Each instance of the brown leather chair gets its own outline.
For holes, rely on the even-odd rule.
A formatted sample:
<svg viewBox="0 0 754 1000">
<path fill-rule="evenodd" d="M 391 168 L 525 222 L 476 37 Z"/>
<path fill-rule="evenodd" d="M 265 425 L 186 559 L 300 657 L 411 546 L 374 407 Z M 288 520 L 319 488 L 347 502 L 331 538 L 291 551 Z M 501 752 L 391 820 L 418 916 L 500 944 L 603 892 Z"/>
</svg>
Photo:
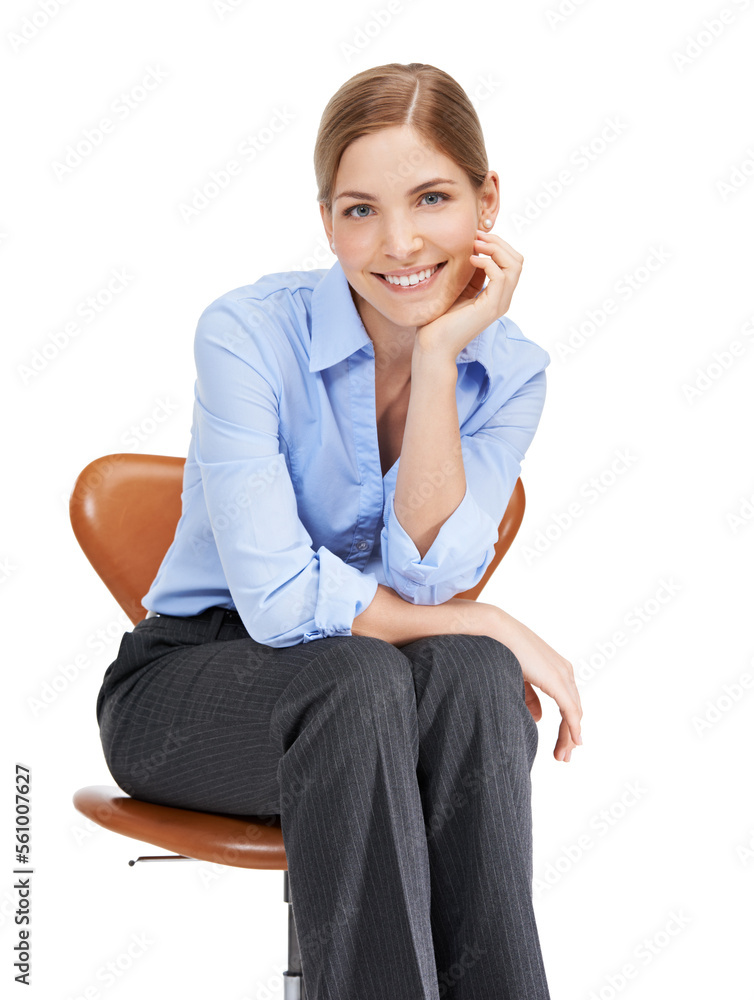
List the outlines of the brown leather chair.
<svg viewBox="0 0 754 1000">
<path fill-rule="evenodd" d="M 78 476 L 70 498 L 70 515 L 74 533 L 90 562 L 134 625 L 147 615 L 140 598 L 148 591 L 174 535 L 181 510 L 183 458 L 125 453 L 108 455 L 91 462 Z M 140 857 L 135 860 L 200 860 L 242 868 L 284 870 L 284 900 L 288 905 L 288 971 L 284 973 L 285 1000 L 304 998 L 299 949 L 289 891 L 287 864 L 279 817 L 228 816 L 159 805 L 134 799 L 115 786 L 97 785 L 78 789 L 72 799 L 77 810 L 102 827 L 175 853 L 169 855 Z M 494 557 L 477 586 L 456 596 L 475 600 L 514 540 L 523 517 L 525 502 L 523 483 L 518 479 L 500 527 Z"/>
</svg>

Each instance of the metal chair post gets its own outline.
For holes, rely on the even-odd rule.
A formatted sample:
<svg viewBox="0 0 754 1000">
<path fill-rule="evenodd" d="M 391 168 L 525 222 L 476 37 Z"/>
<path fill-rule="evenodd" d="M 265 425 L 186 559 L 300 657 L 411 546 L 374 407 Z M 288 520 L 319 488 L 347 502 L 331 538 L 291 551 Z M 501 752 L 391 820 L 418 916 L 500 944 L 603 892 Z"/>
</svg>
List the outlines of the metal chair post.
<svg viewBox="0 0 754 1000">
<path fill-rule="evenodd" d="M 284 900 L 288 905 L 288 971 L 284 972 L 284 1000 L 305 1000 L 299 945 L 295 924 L 294 914 L 290 894 L 289 872 L 284 870 Z"/>
</svg>

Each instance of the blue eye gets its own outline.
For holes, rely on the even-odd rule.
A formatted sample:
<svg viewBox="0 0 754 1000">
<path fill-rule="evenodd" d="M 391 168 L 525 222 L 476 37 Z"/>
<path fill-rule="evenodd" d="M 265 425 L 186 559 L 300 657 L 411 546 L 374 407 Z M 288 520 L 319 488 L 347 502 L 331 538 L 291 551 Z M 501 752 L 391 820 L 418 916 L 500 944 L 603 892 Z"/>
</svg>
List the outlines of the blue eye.
<svg viewBox="0 0 754 1000">
<path fill-rule="evenodd" d="M 365 204 L 359 204 L 343 211 L 343 216 L 353 218 L 369 218 L 368 214 L 353 215 L 352 213 L 359 209 L 365 208 L 372 212 L 371 207 Z M 420 198 L 435 197 L 441 200 L 433 202 L 427 207 L 432 207 L 441 204 L 441 202 L 449 199 L 449 195 L 439 192 L 427 192 Z"/>
<path fill-rule="evenodd" d="M 366 205 L 357 205 L 349 209 L 344 212 L 344 215 L 353 217 L 364 218 L 369 217 L 365 215 L 353 216 L 350 214 L 357 209 L 364 208 L 370 208 Z"/>
</svg>

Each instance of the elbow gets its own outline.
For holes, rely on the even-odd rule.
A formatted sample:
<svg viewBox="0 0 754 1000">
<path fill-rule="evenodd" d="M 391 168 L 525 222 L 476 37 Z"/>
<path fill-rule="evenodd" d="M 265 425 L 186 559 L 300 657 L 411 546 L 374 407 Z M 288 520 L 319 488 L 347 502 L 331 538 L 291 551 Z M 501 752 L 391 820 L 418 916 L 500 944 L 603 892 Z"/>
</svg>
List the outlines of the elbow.
<svg viewBox="0 0 754 1000">
<path fill-rule="evenodd" d="M 389 585 L 403 600 L 414 605 L 431 606 L 442 604 L 451 598 L 462 589 L 455 586 L 455 581 L 416 582 L 399 575 L 391 575 Z"/>
<path fill-rule="evenodd" d="M 390 587 L 407 602 L 418 605 L 436 605 L 443 604 L 458 594 L 471 589 L 479 583 L 495 553 L 494 546 L 487 550 L 479 564 L 460 569 L 457 565 L 453 571 L 448 565 L 443 572 L 439 566 L 431 568 L 428 572 L 413 579 L 402 572 L 386 567 L 386 576 Z"/>
<path fill-rule="evenodd" d="M 262 622 L 255 620 L 250 623 L 244 621 L 244 625 L 249 636 L 257 643 L 274 648 L 278 648 L 288 644 L 281 641 L 281 635 L 277 632 L 271 631 L 271 624 L 267 622 Z"/>
<path fill-rule="evenodd" d="M 291 616 L 286 616 L 282 621 L 278 615 L 257 613 L 248 622 L 242 618 L 243 624 L 250 637 L 259 644 L 273 648 L 283 648 L 337 635 L 352 635 L 351 628 L 339 625 L 319 625 L 312 619 L 291 626 Z"/>
<path fill-rule="evenodd" d="M 282 623 L 277 616 L 262 612 L 258 608 L 255 614 L 241 614 L 242 622 L 248 634 L 256 643 L 273 648 L 281 648 L 300 643 L 303 639 L 306 626 L 301 626 L 291 629 L 281 630 Z M 290 626 L 290 621 L 286 622 Z"/>
</svg>

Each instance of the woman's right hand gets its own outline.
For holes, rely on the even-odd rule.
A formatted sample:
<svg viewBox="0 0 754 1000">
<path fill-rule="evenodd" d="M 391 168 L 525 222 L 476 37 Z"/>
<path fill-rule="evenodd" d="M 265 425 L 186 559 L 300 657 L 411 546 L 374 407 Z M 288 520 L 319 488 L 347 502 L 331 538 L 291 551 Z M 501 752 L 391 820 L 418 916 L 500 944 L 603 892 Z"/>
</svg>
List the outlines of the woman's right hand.
<svg viewBox="0 0 754 1000">
<path fill-rule="evenodd" d="M 530 629 L 495 605 L 485 605 L 490 609 L 491 629 L 487 634 L 499 640 L 511 650 L 519 661 L 525 682 L 538 687 L 556 701 L 562 716 L 554 752 L 555 758 L 565 762 L 570 761 L 572 749 L 581 744 L 581 720 L 583 713 L 579 693 L 575 682 L 572 664 L 558 653 Z"/>
</svg>

